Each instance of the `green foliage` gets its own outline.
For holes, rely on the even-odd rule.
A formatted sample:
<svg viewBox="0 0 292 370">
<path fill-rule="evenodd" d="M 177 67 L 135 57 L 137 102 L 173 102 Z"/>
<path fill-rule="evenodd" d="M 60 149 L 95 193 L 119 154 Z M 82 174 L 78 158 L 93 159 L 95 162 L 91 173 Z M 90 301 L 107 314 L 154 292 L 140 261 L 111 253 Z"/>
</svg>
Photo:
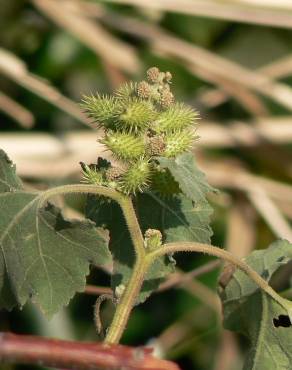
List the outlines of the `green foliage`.
<svg viewBox="0 0 292 370">
<path fill-rule="evenodd" d="M 16 305 L 23 306 L 29 298 L 39 305 L 45 314 L 50 317 L 64 305 L 66 305 L 75 293 L 84 289 L 85 285 L 85 277 L 89 272 L 89 267 L 91 263 L 98 265 L 103 265 L 111 263 L 111 256 L 107 248 L 107 242 L 92 222 L 88 221 L 81 222 L 64 220 L 59 209 L 50 204 L 42 204 L 43 193 L 25 191 L 20 180 L 15 173 L 15 167 L 2 150 L 0 156 L 0 207 L 1 211 L 0 226 L 0 246 L 1 250 L 0 265 L 0 306 L 10 309 Z"/>
<path fill-rule="evenodd" d="M 170 159 L 161 157 L 157 158 L 162 168 L 167 168 L 170 172 L 179 185 L 182 192 L 188 197 L 195 202 L 204 202 L 206 194 L 211 191 L 215 191 L 207 182 L 205 176 L 198 168 L 196 164 L 195 159 L 193 155 L 189 153 L 186 153 L 181 155 L 176 158 Z"/>
<path fill-rule="evenodd" d="M 161 170 L 158 165 L 153 174 L 152 179 L 152 190 L 156 193 L 157 193 L 162 197 L 167 197 L 167 198 L 176 194 L 179 194 L 181 191 L 178 183 L 171 174 L 169 170 L 167 169 L 162 168 Z"/>
<path fill-rule="evenodd" d="M 199 203 L 194 203 L 182 194 L 175 195 L 166 199 L 158 195 L 151 192 L 146 193 L 148 194 L 141 194 L 138 199 L 137 205 L 137 210 L 142 229 L 144 232 L 148 229 L 157 229 L 161 231 L 163 236 L 163 242 L 172 242 L 185 241 L 206 243 L 210 243 L 210 239 L 212 232 L 209 225 L 210 221 L 210 217 L 212 213 L 212 209 L 206 201 Z"/>
<path fill-rule="evenodd" d="M 284 308 L 272 298 L 264 292 L 250 279 L 245 274 L 240 271 L 236 271 L 231 278 L 224 290 L 221 291 L 221 298 L 223 303 L 224 313 L 224 324 L 227 329 L 240 332 L 246 335 L 251 340 L 251 348 L 248 354 L 244 367 L 245 370 L 257 370 L 274 368 L 281 370 L 287 370 L 291 369 L 292 357 L 292 324 Z M 281 240 L 274 243 L 268 248 L 264 250 L 256 251 L 246 258 L 246 262 L 266 280 L 269 281 L 274 273 L 284 264 L 292 259 L 292 244 L 285 240 Z M 292 309 L 292 304 L 287 301 L 288 306 L 290 304 Z"/>
</svg>

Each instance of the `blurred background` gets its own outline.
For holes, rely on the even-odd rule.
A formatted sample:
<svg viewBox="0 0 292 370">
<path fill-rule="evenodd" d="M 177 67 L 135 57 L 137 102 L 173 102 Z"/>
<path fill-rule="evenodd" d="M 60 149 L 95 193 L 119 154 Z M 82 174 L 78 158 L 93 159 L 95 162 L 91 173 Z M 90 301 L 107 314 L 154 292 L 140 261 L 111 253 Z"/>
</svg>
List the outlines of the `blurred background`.
<svg viewBox="0 0 292 370">
<path fill-rule="evenodd" d="M 124 81 L 144 79 L 145 72 L 151 65 L 173 74 L 173 90 L 178 100 L 184 101 L 200 111 L 201 117 L 198 132 L 201 138 L 195 149 L 196 156 L 210 183 L 222 192 L 209 198 L 214 208 L 212 226 L 214 231 L 213 244 L 224 247 L 239 257 L 243 257 L 256 248 L 264 248 L 277 238 L 292 239 L 292 2 L 288 0 L 112 0 L 105 1 L 66 0 L 0 0 L 0 148 L 4 149 L 17 165 L 17 170 L 27 187 L 42 188 L 81 180 L 79 161 L 94 162 L 99 152 L 95 131 L 78 106 L 83 94 L 94 92 L 110 93 Z M 178 269 L 147 302 L 134 310 L 123 340 L 126 345 L 152 344 L 159 356 L 174 360 L 185 370 L 239 370 L 248 344 L 245 339 L 223 330 L 221 324 L 221 310 L 216 293 L 217 280 L 221 267 L 216 261 L 204 256 L 178 256 Z M 93 306 L 97 295 L 109 288 L 108 272 L 92 269 L 86 292 L 75 296 L 70 305 L 48 322 L 34 306 L 26 305 L 22 311 L 0 312 L 0 330 L 79 340 L 99 340 L 93 325 Z M 69 217 L 82 217 L 83 198 L 68 198 L 68 202 L 58 200 Z M 273 285 L 291 298 L 291 265 L 274 279 Z M 113 309 L 108 302 L 102 306 L 103 321 L 109 320 Z M 40 368 L 0 365 L 3 370 Z"/>
</svg>

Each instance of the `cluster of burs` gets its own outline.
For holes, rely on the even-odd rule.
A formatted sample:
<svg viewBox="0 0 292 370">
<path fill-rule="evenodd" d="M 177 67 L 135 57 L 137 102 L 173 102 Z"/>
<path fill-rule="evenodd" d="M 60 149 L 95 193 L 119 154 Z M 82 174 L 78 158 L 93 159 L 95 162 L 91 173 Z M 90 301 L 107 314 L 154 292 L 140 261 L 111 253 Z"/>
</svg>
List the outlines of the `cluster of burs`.
<svg viewBox="0 0 292 370">
<path fill-rule="evenodd" d="M 161 72 L 157 67 L 152 67 L 147 72 L 147 81 L 142 81 L 138 83 L 127 83 L 123 85 L 111 96 L 102 96 L 98 95 L 85 97 L 82 105 L 88 115 L 105 133 L 99 141 L 112 153 L 115 164 L 100 159 L 97 164 L 89 166 L 82 164 L 83 172 L 83 181 L 88 183 L 109 186 L 131 196 L 148 188 L 163 194 L 173 194 L 179 191 L 178 186 L 168 171 L 161 168 L 157 159 L 159 157 L 174 158 L 191 149 L 196 137 L 194 127 L 198 114 L 190 107 L 182 103 L 176 103 L 170 87 L 172 77 L 169 72 Z"/>
</svg>

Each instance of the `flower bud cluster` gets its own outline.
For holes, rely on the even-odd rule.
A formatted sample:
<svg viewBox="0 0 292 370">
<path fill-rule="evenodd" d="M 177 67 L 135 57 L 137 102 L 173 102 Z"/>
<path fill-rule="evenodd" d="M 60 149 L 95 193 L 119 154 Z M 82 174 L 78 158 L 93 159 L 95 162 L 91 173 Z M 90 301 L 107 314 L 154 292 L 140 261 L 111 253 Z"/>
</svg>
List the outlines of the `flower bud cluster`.
<svg viewBox="0 0 292 370">
<path fill-rule="evenodd" d="M 121 167 L 112 167 L 111 164 L 105 167 L 82 165 L 84 180 L 89 183 L 110 186 L 129 195 L 134 195 L 138 192 L 143 192 L 148 186 L 162 194 L 170 195 L 179 192 L 178 186 L 167 170 L 161 170 L 155 157 L 175 157 L 191 149 L 195 139 L 194 126 L 198 117 L 198 113 L 190 107 L 182 103 L 176 103 L 170 87 L 172 76 L 169 72 L 161 72 L 157 67 L 152 67 L 147 72 L 147 80 L 136 83 L 131 82 L 122 85 L 113 96 L 99 95 L 84 97 L 82 105 L 88 115 L 97 125 L 104 130 L 104 135 L 100 140 L 112 153 L 115 158 L 121 163 Z"/>
</svg>

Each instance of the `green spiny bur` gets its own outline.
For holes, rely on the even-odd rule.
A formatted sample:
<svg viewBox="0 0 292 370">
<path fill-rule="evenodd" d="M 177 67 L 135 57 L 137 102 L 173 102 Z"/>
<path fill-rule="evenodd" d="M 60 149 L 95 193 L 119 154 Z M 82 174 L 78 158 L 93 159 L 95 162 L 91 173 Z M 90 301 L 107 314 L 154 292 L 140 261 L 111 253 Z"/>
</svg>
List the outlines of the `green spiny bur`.
<svg viewBox="0 0 292 370">
<path fill-rule="evenodd" d="M 119 159 L 127 161 L 132 161 L 141 157 L 145 154 L 146 146 L 143 137 L 133 135 L 129 133 L 121 132 L 109 132 L 105 138 L 101 142 L 106 145 L 109 150 L 111 150 L 114 155 Z"/>
<path fill-rule="evenodd" d="M 119 129 L 124 130 L 131 132 L 137 132 L 145 130 L 155 117 L 156 113 L 153 106 L 151 102 L 138 99 L 133 99 L 127 103 L 118 117 L 117 122 Z"/>
<path fill-rule="evenodd" d="M 180 131 L 170 134 L 166 135 L 165 142 L 166 144 L 163 156 L 168 157 L 175 157 L 187 151 L 191 148 L 194 141 L 195 135 L 192 131 L 188 130 L 184 130 L 186 131 Z"/>
<path fill-rule="evenodd" d="M 198 115 L 194 110 L 182 103 L 177 103 L 170 107 L 166 110 L 161 112 L 155 121 L 153 126 L 155 131 L 160 132 L 171 132 L 181 130 L 187 127 L 194 125 Z"/>
<path fill-rule="evenodd" d="M 118 103 L 113 97 L 96 95 L 96 96 L 91 95 L 84 97 L 82 105 L 89 117 L 93 119 L 95 123 L 97 123 L 99 127 L 110 128 L 114 123 L 116 114 L 117 114 Z"/>
<path fill-rule="evenodd" d="M 151 174 L 151 168 L 149 162 L 143 159 L 141 159 L 130 166 L 123 176 L 121 182 L 121 190 L 126 194 L 135 194 L 138 192 L 143 192 L 143 190 L 149 186 L 149 182 Z"/>
<path fill-rule="evenodd" d="M 95 165 L 87 165 L 82 162 L 80 162 L 80 164 L 82 168 L 82 178 L 81 182 L 89 184 L 98 185 L 104 185 L 104 182 L 103 173 L 97 169 Z"/>
<path fill-rule="evenodd" d="M 127 101 L 127 100 L 135 95 L 137 88 L 137 83 L 131 81 L 123 84 L 116 90 L 115 95 L 116 98 L 123 101 Z"/>
</svg>

